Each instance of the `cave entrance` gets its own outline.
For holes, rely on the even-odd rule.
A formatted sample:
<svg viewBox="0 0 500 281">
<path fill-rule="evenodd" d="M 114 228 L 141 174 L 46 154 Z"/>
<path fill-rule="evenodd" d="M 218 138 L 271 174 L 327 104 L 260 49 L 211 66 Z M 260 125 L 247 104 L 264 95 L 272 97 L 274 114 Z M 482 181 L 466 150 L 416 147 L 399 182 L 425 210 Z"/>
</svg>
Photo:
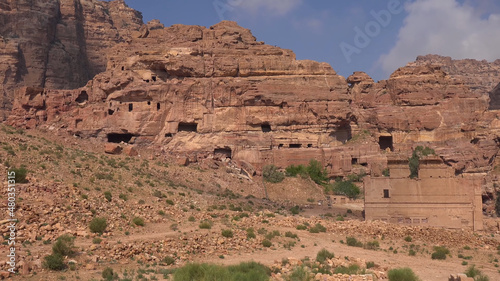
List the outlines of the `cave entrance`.
<svg viewBox="0 0 500 281">
<path fill-rule="evenodd" d="M 262 132 L 267 133 L 272 131 L 270 124 L 266 123 L 262 124 L 261 123 L 261 128 Z"/>
<path fill-rule="evenodd" d="M 75 101 L 80 104 L 85 102 L 88 101 L 89 97 L 86 91 L 82 91 L 78 96 Z"/>
<path fill-rule="evenodd" d="M 232 151 L 230 148 L 226 147 L 224 148 L 216 148 L 214 151 L 214 158 L 217 159 L 222 159 L 226 158 L 231 159 L 232 155 Z"/>
<path fill-rule="evenodd" d="M 330 134 L 330 136 L 334 137 L 337 141 L 342 143 L 343 144 L 344 144 L 351 139 L 352 139 L 352 130 L 350 124 L 343 124 L 339 126 L 336 131 Z"/>
<path fill-rule="evenodd" d="M 133 134 L 125 133 L 126 134 L 115 133 L 111 133 L 107 135 L 107 139 L 109 143 L 119 143 L 123 142 L 125 143 L 129 143 L 134 136 Z"/>
<path fill-rule="evenodd" d="M 391 136 L 380 136 L 379 139 L 379 145 L 381 150 L 385 150 L 389 149 L 390 151 L 394 151 L 393 142 L 393 137 Z"/>
<path fill-rule="evenodd" d="M 178 124 L 178 132 L 183 132 L 181 131 L 188 132 L 197 132 L 197 128 L 198 124 L 196 123 L 184 123 L 182 122 Z"/>
<path fill-rule="evenodd" d="M 303 146 L 300 144 L 289 144 L 289 148 L 300 148 Z"/>
</svg>

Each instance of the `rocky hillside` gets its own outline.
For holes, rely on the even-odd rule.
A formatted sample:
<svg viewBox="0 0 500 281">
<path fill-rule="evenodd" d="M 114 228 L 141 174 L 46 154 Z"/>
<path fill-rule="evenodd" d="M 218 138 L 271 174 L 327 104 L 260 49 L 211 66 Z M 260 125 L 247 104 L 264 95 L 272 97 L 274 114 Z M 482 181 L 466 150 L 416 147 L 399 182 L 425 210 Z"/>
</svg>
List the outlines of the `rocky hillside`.
<svg viewBox="0 0 500 281">
<path fill-rule="evenodd" d="M 0 118 L 4 119 L 12 103 L 13 89 L 22 85 L 58 89 L 71 89 L 83 86 L 95 75 L 106 69 L 106 59 L 107 50 L 118 43 L 128 40 L 134 31 L 138 30 L 142 24 L 142 14 L 126 6 L 124 0 L 118 0 L 109 2 L 74 0 L 40 1 L 18 1 L 0 0 Z"/>
<path fill-rule="evenodd" d="M 455 80 L 461 81 L 470 88 L 472 92 L 479 94 L 486 94 L 490 93 L 491 102 L 490 105 L 490 109 L 500 109 L 500 97 L 492 92 L 495 87 L 500 86 L 500 59 L 493 62 L 481 61 L 472 59 L 454 60 L 452 58 L 438 55 L 428 55 L 424 56 L 419 56 L 416 61 L 408 64 L 408 66 L 428 65 L 430 64 L 438 66 Z"/>
</svg>

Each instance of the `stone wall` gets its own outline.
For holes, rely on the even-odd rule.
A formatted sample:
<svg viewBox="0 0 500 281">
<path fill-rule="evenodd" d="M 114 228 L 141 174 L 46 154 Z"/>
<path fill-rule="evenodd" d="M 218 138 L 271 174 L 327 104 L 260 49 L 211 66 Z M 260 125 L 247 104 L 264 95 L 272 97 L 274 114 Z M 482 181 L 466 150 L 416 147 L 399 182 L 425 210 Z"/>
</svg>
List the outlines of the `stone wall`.
<svg viewBox="0 0 500 281">
<path fill-rule="evenodd" d="M 482 230 L 483 226 L 482 201 L 481 196 L 482 192 L 481 187 L 483 179 L 477 176 L 467 175 L 455 176 L 453 169 L 443 164 L 439 157 L 427 157 L 420 166 L 418 178 L 409 179 L 409 167 L 406 161 L 406 174 L 403 167 L 404 160 L 389 161 L 390 177 L 370 177 L 364 179 L 365 201 L 365 216 L 367 220 L 379 220 L 397 224 L 423 225 L 461 229 Z"/>
</svg>

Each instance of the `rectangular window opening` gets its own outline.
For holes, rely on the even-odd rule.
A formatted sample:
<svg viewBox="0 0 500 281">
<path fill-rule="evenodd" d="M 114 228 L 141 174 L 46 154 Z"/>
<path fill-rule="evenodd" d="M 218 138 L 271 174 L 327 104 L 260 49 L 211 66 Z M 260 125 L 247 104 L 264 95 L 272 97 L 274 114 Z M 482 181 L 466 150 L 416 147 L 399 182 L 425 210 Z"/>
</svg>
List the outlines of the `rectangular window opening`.
<svg viewBox="0 0 500 281">
<path fill-rule="evenodd" d="M 185 132 L 197 132 L 197 123 L 182 123 L 182 122 L 178 124 L 178 131 L 180 132 L 184 131 Z"/>
<path fill-rule="evenodd" d="M 388 189 L 384 189 L 383 192 L 384 194 L 384 198 L 390 198 L 390 194 Z"/>
</svg>

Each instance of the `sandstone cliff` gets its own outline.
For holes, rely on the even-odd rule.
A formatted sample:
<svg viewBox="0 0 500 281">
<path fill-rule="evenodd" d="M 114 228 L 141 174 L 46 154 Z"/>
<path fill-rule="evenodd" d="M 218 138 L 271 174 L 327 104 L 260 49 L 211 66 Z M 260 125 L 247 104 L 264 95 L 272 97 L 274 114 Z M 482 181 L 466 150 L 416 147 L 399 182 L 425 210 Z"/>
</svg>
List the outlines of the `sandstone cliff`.
<svg viewBox="0 0 500 281">
<path fill-rule="evenodd" d="M 98 75 L 83 88 L 70 91 L 57 91 L 40 88 L 25 88 L 18 90 L 13 113 L 9 122 L 18 126 L 33 127 L 50 124 L 82 137 L 94 137 L 110 142 L 148 143 L 157 145 L 159 150 L 188 157 L 192 161 L 202 161 L 208 158 L 231 158 L 254 166 L 257 170 L 264 165 L 272 163 L 281 167 L 306 162 L 312 158 L 321 160 L 332 176 L 365 171 L 380 174 L 386 163 L 386 150 L 409 155 L 415 146 L 422 145 L 433 147 L 446 163 L 454 167 L 457 173 L 488 172 L 498 151 L 495 141 L 496 133 L 489 132 L 488 96 L 473 91 L 459 78 L 449 75 L 438 66 L 426 64 L 403 67 L 391 75 L 390 79 L 376 83 L 366 74 L 359 72 L 346 79 L 338 75 L 328 64 L 309 61 L 297 61 L 293 52 L 257 42 L 250 31 L 232 22 L 222 22 L 209 28 L 194 26 L 175 25 L 165 28 L 156 20 L 145 26 L 129 40 L 110 49 L 106 71 Z"/>
<path fill-rule="evenodd" d="M 22 1 L 0 0 L 0 118 L 4 118 L 11 107 L 14 88 L 22 85 L 58 89 L 71 89 L 83 86 L 95 75 L 106 69 L 106 50 L 121 42 L 128 40 L 134 30 L 138 30 L 142 24 L 142 17 L 140 13 L 127 7 L 123 0 L 118 0 L 110 2 L 74 0 L 40 1 Z"/>
<path fill-rule="evenodd" d="M 436 55 L 427 55 L 425 56 L 419 56 L 416 61 L 408 64 L 408 66 L 428 65 L 431 64 L 439 67 L 454 79 L 461 81 L 470 88 L 472 92 L 480 94 L 489 94 L 491 99 L 490 109 L 500 109 L 500 98 L 497 94 L 493 94 L 493 90 L 497 85 L 500 86 L 500 59 L 493 62 L 487 62 L 486 60 L 480 61 L 472 59 L 454 60 L 449 57 L 447 57 Z"/>
</svg>

